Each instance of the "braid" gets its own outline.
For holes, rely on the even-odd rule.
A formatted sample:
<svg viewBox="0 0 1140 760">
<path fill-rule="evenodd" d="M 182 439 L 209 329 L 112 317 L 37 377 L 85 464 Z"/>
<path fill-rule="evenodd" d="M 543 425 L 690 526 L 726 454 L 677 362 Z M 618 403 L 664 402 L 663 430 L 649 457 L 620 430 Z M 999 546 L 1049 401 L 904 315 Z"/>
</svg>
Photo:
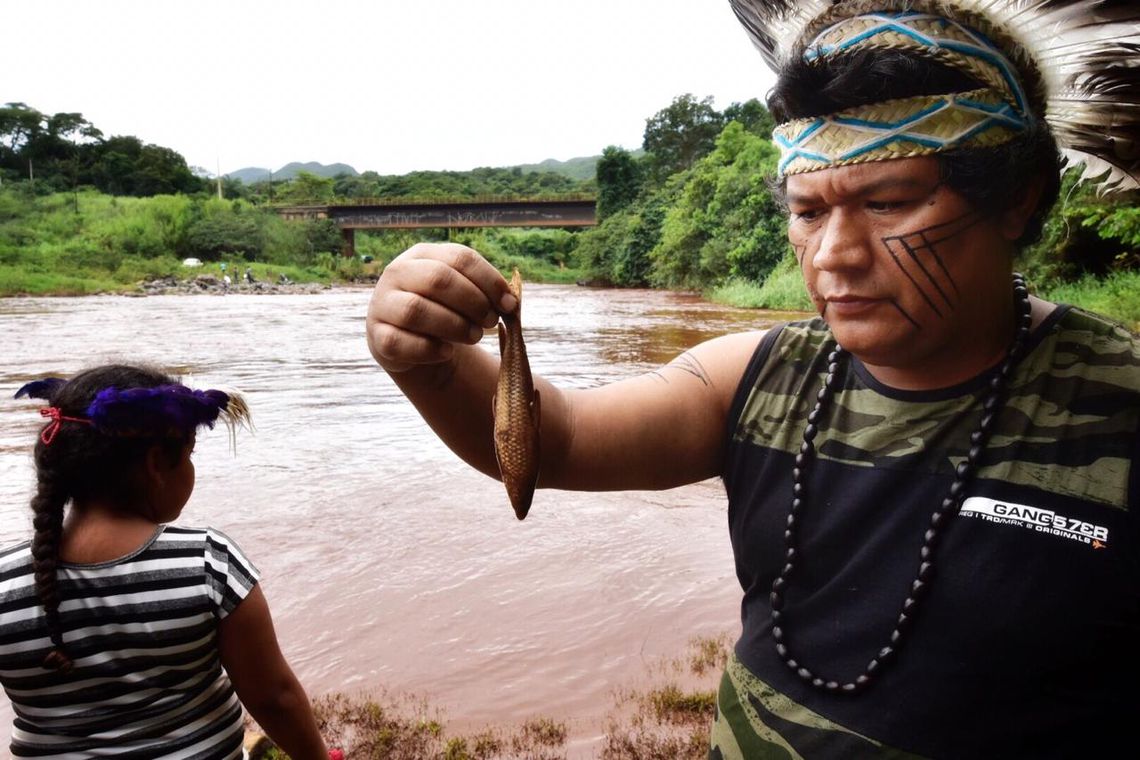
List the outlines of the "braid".
<svg viewBox="0 0 1140 760">
<path fill-rule="evenodd" d="M 44 607 L 49 634 L 54 647 L 44 659 L 44 667 L 66 673 L 72 671 L 73 663 L 64 647 L 59 616 L 60 596 L 57 580 L 57 570 L 62 529 L 63 510 L 69 495 L 52 469 L 40 466 L 37 473 L 38 489 L 32 500 L 34 534 L 31 546 L 36 593 Z"/>
<path fill-rule="evenodd" d="M 103 436 L 91 426 L 75 424 L 46 444 L 41 437 L 35 444 L 34 453 L 37 477 L 37 490 L 31 501 L 34 531 L 31 546 L 35 593 L 43 606 L 52 647 L 42 663 L 45 668 L 67 674 L 75 665 L 65 648 L 59 610 L 61 598 L 57 575 L 63 531 L 64 509 L 70 500 L 104 499 L 129 505 L 136 500 L 131 480 L 127 476 L 142 460 L 148 447 L 159 438 Z M 156 370 L 126 365 L 107 365 L 82 372 L 69 381 L 39 388 L 36 398 L 43 398 L 67 416 L 81 417 L 97 393 L 107 388 L 146 388 L 173 383 L 174 379 Z"/>
</svg>

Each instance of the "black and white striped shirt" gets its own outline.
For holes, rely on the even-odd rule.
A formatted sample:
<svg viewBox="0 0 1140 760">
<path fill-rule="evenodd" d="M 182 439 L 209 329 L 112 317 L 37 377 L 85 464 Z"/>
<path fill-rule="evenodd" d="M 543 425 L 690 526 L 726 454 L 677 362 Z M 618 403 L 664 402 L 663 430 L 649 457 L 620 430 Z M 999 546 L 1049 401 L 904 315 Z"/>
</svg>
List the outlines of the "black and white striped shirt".
<svg viewBox="0 0 1140 760">
<path fill-rule="evenodd" d="M 216 641 L 218 623 L 250 592 L 259 577 L 256 569 L 227 536 L 217 530 L 162 526 L 147 543 L 126 557 L 98 564 L 62 564 L 58 573 L 63 641 L 76 667 L 66 675 L 42 668 L 43 659 L 52 648 L 43 610 L 35 591 L 29 542 L 0 551 L 0 680 L 16 712 L 10 749 L 15 757 L 76 759 L 100 756 L 147 758 L 236 758 L 241 756 L 242 708 L 221 666 Z"/>
</svg>

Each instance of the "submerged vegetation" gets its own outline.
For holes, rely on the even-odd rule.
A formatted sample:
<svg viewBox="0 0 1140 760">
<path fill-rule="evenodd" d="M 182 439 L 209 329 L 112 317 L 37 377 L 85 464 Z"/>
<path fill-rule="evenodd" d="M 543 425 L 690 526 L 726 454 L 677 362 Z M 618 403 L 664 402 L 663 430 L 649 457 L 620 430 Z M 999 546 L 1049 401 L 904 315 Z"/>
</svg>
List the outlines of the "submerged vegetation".
<svg viewBox="0 0 1140 760">
<path fill-rule="evenodd" d="M 717 637 L 705 637 L 692 639 L 684 657 L 662 661 L 647 687 L 619 692 L 615 706 L 607 723 L 600 757 L 605 760 L 702 760 L 708 756 L 710 730 L 716 711 L 716 688 L 730 648 L 730 637 L 724 635 Z"/>
<path fill-rule="evenodd" d="M 421 699 L 384 693 L 336 694 L 314 699 L 314 711 L 323 736 L 331 747 L 340 748 L 348 758 L 372 758 L 390 760 L 565 760 L 570 736 L 567 724 L 541 715 L 514 726 L 493 726 L 462 734 L 451 731 L 442 712 Z M 693 638 L 683 656 L 664 660 L 649 668 L 642 685 L 617 691 L 601 728 L 604 734 L 594 755 L 604 760 L 703 760 L 708 756 L 709 730 L 715 714 L 715 688 L 729 651 L 729 636 Z M 287 756 L 264 741 L 259 752 L 251 753 L 251 760 L 287 760 Z"/>
</svg>

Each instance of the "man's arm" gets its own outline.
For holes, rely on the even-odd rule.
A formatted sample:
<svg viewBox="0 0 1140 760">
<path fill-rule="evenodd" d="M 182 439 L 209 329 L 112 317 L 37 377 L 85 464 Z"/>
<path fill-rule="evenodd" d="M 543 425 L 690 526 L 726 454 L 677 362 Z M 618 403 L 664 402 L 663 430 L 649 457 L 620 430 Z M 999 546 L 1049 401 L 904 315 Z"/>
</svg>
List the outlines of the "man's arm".
<svg viewBox="0 0 1140 760">
<path fill-rule="evenodd" d="M 719 474 L 727 413 L 738 383 L 762 334 L 757 332 L 717 338 L 696 347 L 654 372 L 594 389 L 562 391 L 537 376 L 534 384 L 541 397 L 541 457 L 539 486 L 579 490 L 667 488 Z M 512 311 L 515 304 L 501 275 L 477 253 L 462 246 L 442 244 L 414 246 L 391 263 L 377 283 L 367 318 L 368 343 L 373 354 L 441 439 L 467 462 L 490 476 L 499 477 L 493 451 L 492 400 L 496 385 L 499 359 L 475 345 L 502 311 Z"/>
<path fill-rule="evenodd" d="M 653 372 L 593 389 L 564 391 L 567 424 L 550 443 L 555 451 L 543 455 L 539 486 L 581 490 L 666 489 L 721 474 L 727 418 L 738 384 L 763 333 L 753 332 L 723 336 L 696 346 Z"/>
</svg>

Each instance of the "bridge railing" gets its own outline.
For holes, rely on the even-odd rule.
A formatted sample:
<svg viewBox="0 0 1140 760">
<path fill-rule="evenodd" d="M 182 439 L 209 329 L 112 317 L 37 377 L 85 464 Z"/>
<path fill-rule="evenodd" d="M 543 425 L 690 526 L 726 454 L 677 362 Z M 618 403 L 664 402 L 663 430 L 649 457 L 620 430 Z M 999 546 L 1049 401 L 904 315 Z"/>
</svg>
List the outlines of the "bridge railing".
<svg viewBox="0 0 1140 760">
<path fill-rule="evenodd" d="M 560 194 L 521 195 L 501 194 L 485 194 L 454 196 L 399 196 L 377 197 L 339 198 L 324 205 L 333 206 L 396 206 L 417 205 L 432 206 L 483 203 L 542 203 L 565 202 L 596 202 L 596 195 L 589 193 L 562 193 Z"/>
</svg>

